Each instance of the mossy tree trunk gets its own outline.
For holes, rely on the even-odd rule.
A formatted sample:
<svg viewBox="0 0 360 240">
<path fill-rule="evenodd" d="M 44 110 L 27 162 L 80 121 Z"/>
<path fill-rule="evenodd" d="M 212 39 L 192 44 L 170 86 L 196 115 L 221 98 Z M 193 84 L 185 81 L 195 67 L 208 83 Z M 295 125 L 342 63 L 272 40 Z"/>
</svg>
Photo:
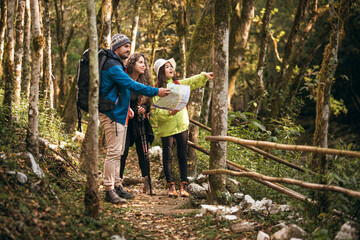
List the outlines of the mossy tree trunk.
<svg viewBox="0 0 360 240">
<path fill-rule="evenodd" d="M 242 3 L 238 2 L 233 12 L 231 17 L 230 28 L 230 49 L 231 49 L 229 57 L 230 61 L 229 72 L 228 103 L 229 110 L 232 110 L 231 100 L 236 91 L 236 80 L 239 74 L 249 34 L 252 21 L 254 17 L 254 0 L 243 0 Z"/>
<path fill-rule="evenodd" d="M 4 74 L 5 90 L 4 94 L 3 105 L 5 108 L 4 114 L 6 118 L 9 122 L 13 122 L 12 115 L 12 110 L 14 98 L 14 83 L 15 85 L 14 78 L 14 46 L 15 42 L 14 37 L 14 27 L 15 9 L 16 1 L 8 1 L 7 16 L 7 27 L 6 32 L 7 30 L 6 46 L 4 54 Z"/>
<path fill-rule="evenodd" d="M 17 13 L 15 27 L 15 33 L 16 31 L 15 38 L 15 54 L 14 59 L 15 69 L 15 73 L 14 80 L 15 78 L 14 95 L 14 100 L 15 106 L 19 106 L 20 102 L 21 84 L 21 71 L 22 65 L 23 51 L 24 29 L 24 22 L 25 4 L 25 0 L 22 0 L 18 1 Z"/>
<path fill-rule="evenodd" d="M 284 95 L 283 91 L 283 87 L 289 84 L 288 82 L 284 82 L 284 77 L 288 69 L 289 61 L 290 57 L 294 50 L 294 46 L 297 35 L 299 32 L 300 25 L 304 19 L 305 11 L 309 0 L 299 0 L 299 4 L 290 33 L 288 37 L 283 56 L 281 64 L 279 76 L 276 79 L 272 87 L 271 100 L 270 98 L 271 104 L 271 116 L 274 118 L 278 117 L 280 113 L 282 104 L 280 103 L 284 100 L 282 96 Z"/>
<path fill-rule="evenodd" d="M 180 79 L 186 78 L 186 49 L 187 25 L 186 6 L 186 2 L 183 0 L 179 0 L 178 3 L 178 14 L 177 19 L 176 30 L 179 40 L 180 58 L 181 66 L 180 75 Z"/>
<path fill-rule="evenodd" d="M 202 14 L 196 25 L 192 36 L 190 48 L 188 55 L 187 66 L 187 75 L 192 76 L 206 70 L 210 69 L 213 57 L 212 55 L 213 49 L 212 49 L 214 38 L 214 21 L 213 17 L 214 7 L 214 0 L 209 0 L 204 7 Z M 189 107 L 189 117 L 199 122 L 201 111 L 202 103 L 204 95 L 204 87 L 192 90 L 188 105 Z M 196 150 L 192 148 L 188 148 L 188 153 L 189 175 L 195 175 L 196 173 L 197 157 Z M 190 124 L 189 129 L 189 140 L 197 144 L 198 133 L 199 129 L 196 125 Z"/>
<path fill-rule="evenodd" d="M 344 0 L 338 1 L 334 0 L 330 0 L 329 4 L 331 27 L 331 33 L 329 38 L 329 42 L 324 51 L 324 55 L 319 75 L 319 79 L 316 102 L 316 116 L 314 137 L 313 144 L 315 146 L 326 148 L 328 147 L 328 138 L 329 120 L 331 112 L 330 103 L 331 91 L 331 87 L 335 78 L 335 74 L 338 63 L 338 52 L 339 46 L 344 35 L 344 24 L 347 20 L 352 3 L 352 1 Z M 321 174 L 320 183 L 326 183 L 325 174 L 328 172 L 329 160 L 325 154 L 318 153 L 314 153 L 311 158 L 311 165 L 312 169 Z M 316 194 L 315 199 L 321 207 L 317 210 L 320 212 L 326 211 L 330 205 L 328 194 L 320 192 Z"/>
<path fill-rule="evenodd" d="M 289 92 L 287 96 L 287 100 L 285 102 L 289 104 L 291 107 L 294 103 L 295 98 L 304 80 L 304 77 L 310 64 L 314 58 L 316 53 L 318 50 L 323 44 L 331 29 L 331 25 L 330 24 L 326 24 L 323 28 L 321 32 L 318 36 L 313 45 L 311 50 L 307 53 L 307 57 L 305 61 L 301 64 L 301 67 L 297 74 L 292 81 L 291 86 L 290 84 Z"/>
<path fill-rule="evenodd" d="M 328 148 L 328 133 L 330 113 L 330 104 L 331 88 L 338 63 L 338 50 L 341 40 L 344 35 L 344 22 L 346 22 L 352 2 L 347 0 L 341 0 L 340 4 L 336 3 L 332 0 L 330 4 L 331 27 L 332 26 L 329 42 L 324 51 L 324 56 L 319 75 L 319 82 L 317 91 L 316 114 L 315 128 L 313 145 L 325 148 Z M 311 159 L 311 163 L 312 169 L 323 174 L 327 173 L 328 166 L 328 162 L 325 154 L 315 153 Z M 336 7 L 338 7 L 338 12 L 334 11 Z"/>
<path fill-rule="evenodd" d="M 32 70 L 30 88 L 29 104 L 28 125 L 26 141 L 27 143 L 27 148 L 35 157 L 39 157 L 39 131 L 38 127 L 39 117 L 38 103 L 39 95 L 39 84 L 41 69 L 42 50 L 45 42 L 41 32 L 40 21 L 39 5 L 38 0 L 31 0 L 32 31 Z"/>
<path fill-rule="evenodd" d="M 24 50 L 22 66 L 22 76 L 21 87 L 21 91 L 26 98 L 28 98 L 29 97 L 30 79 L 31 74 L 30 69 L 30 61 L 31 53 L 30 55 L 31 35 L 31 17 L 30 4 L 30 0 L 25 0 L 25 6 L 24 27 Z"/>
<path fill-rule="evenodd" d="M 84 165 L 89 157 L 89 154 L 91 154 L 90 147 L 91 142 L 91 138 L 89 130 L 87 128 L 84 139 L 82 143 L 80 157 L 80 161 L 79 168 L 82 169 L 85 167 Z M 111 38 L 106 38 L 106 36 L 102 36 L 102 34 L 108 34 L 108 32 L 101 29 L 100 31 L 101 33 L 99 37 L 101 39 L 108 40 L 104 42 L 104 45 L 110 46 L 111 42 Z M 76 124 L 76 119 L 73 118 L 70 111 L 66 118 L 68 118 L 70 123 L 71 123 L 71 119 L 73 124 Z M 73 89 L 76 89 L 76 86 L 71 88 L 70 96 L 75 96 L 75 98 L 71 98 L 76 100 L 76 91 Z M 76 101 L 68 101 L 68 105 L 69 104 L 75 108 L 76 108 Z M 110 18 L 112 15 L 110 11 L 110 13 Z M 103 23 L 101 26 L 105 26 Z M 89 40 L 90 38 L 90 34 L 88 38 Z M 109 21 L 111 24 L 111 19 Z M 111 34 L 111 29 L 109 31 Z M 72 130 L 74 129 L 73 127 Z M 70 130 L 72 129 L 67 129 Z"/>
<path fill-rule="evenodd" d="M 89 152 L 88 157 L 86 160 L 87 180 L 86 184 L 84 201 L 86 214 L 94 218 L 96 217 L 99 211 L 98 182 L 97 176 L 98 174 L 98 111 L 99 85 L 99 77 L 98 52 L 98 47 L 96 23 L 95 5 L 94 0 L 88 0 L 87 9 L 89 30 L 90 60 L 90 75 L 89 98 L 89 123 L 87 131 L 89 134 Z"/>
<path fill-rule="evenodd" d="M 316 1 L 311 5 L 311 9 L 308 9 L 309 15 L 304 21 L 302 29 L 299 29 L 298 37 L 298 41 L 295 47 L 294 51 L 289 58 L 288 62 L 288 66 L 283 77 L 283 82 L 288 83 L 282 85 L 282 90 L 284 94 L 284 99 L 289 99 L 290 90 L 294 84 L 295 74 L 295 70 L 297 66 L 302 66 L 300 59 L 302 55 L 305 48 L 305 44 L 307 41 L 313 28 L 314 27 L 320 13 L 327 12 L 327 7 L 322 9 L 318 9 L 318 2 Z M 284 101 L 288 107 L 290 106 L 288 102 Z"/>
<path fill-rule="evenodd" d="M 229 24 L 231 9 L 230 4 L 230 0 L 216 0 L 214 7 L 214 22 L 215 28 L 214 32 L 215 34 L 214 43 L 215 47 L 214 52 L 214 64 L 213 68 L 214 72 L 214 84 L 212 104 L 212 122 L 211 126 L 212 130 L 212 136 L 227 136 L 227 121 L 228 109 L 227 100 L 228 82 L 229 60 Z M 226 158 L 227 142 L 211 142 L 210 147 L 210 164 L 209 169 L 226 169 Z M 226 176 L 222 174 L 220 175 L 215 175 L 209 176 L 209 179 L 211 191 L 209 198 L 210 203 L 216 202 L 219 203 L 223 203 L 227 202 L 223 193 L 225 189 L 225 184 Z"/>
<path fill-rule="evenodd" d="M 50 9 L 50 1 L 48 0 L 44 0 L 44 18 L 43 22 L 44 30 L 44 35 L 46 43 L 45 48 L 44 54 L 43 69 L 44 74 L 43 75 L 43 88 L 41 89 L 44 93 L 44 104 L 46 104 L 46 108 L 50 108 L 50 109 L 54 108 L 54 86 L 52 76 L 52 61 L 51 54 L 52 56 L 51 44 L 52 38 L 51 40 Z"/>
<path fill-rule="evenodd" d="M 7 1 L 5 0 L 1 1 L 0 2 L 0 75 L 4 74 L 3 73 L 2 65 L 3 59 L 4 49 L 5 37 L 5 33 L 7 21 Z"/>
<path fill-rule="evenodd" d="M 106 49 L 110 48 L 111 36 L 111 24 L 112 4 L 112 0 L 103 0 L 102 2 L 101 21 L 101 32 L 100 36 L 99 41 L 101 47 Z"/>
<path fill-rule="evenodd" d="M 274 0 L 267 0 L 265 11 L 265 12 L 262 19 L 262 23 L 260 35 L 260 41 L 259 52 L 258 65 L 257 65 L 255 82 L 254 91 L 254 100 L 258 103 L 258 107 L 254 107 L 254 110 L 257 114 L 261 106 L 261 97 L 264 93 L 265 89 L 263 79 L 263 74 L 267 49 L 267 41 L 269 34 L 269 27 L 272 8 L 272 7 Z"/>
<path fill-rule="evenodd" d="M 58 109 L 62 109 L 65 103 L 67 94 L 67 90 L 68 84 L 66 76 L 66 68 L 68 49 L 69 45 L 74 33 L 74 25 L 65 22 L 65 7 L 63 1 L 60 1 L 60 5 L 57 0 L 54 0 L 54 3 L 56 15 L 56 29 L 57 43 L 59 50 L 59 66 L 60 76 L 58 81 L 56 78 L 56 85 L 58 89 L 55 93 L 55 104 Z M 66 25 L 70 26 L 69 30 L 67 31 Z"/>
<path fill-rule="evenodd" d="M 131 37 L 131 54 L 135 52 L 136 45 L 137 33 L 139 22 L 139 18 L 141 7 L 140 3 L 142 2 L 139 0 L 135 0 L 134 6 L 133 11 L 134 9 L 133 22 L 132 20 Z"/>
</svg>

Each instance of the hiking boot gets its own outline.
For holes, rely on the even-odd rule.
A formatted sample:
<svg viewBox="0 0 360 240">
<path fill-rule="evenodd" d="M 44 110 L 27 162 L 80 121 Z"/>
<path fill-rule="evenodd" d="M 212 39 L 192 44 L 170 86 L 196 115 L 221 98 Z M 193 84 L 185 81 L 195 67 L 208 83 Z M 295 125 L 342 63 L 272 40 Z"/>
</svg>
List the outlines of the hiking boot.
<svg viewBox="0 0 360 240">
<path fill-rule="evenodd" d="M 144 185 L 143 186 L 143 193 L 150 195 L 150 187 L 148 179 L 148 176 L 144 176 L 146 177 L 142 177 L 142 179 L 141 179 Z M 152 186 L 152 194 L 154 195 L 156 194 L 154 189 Z"/>
<path fill-rule="evenodd" d="M 189 197 L 189 192 L 188 194 L 187 187 L 188 183 L 186 181 L 182 181 L 181 183 L 180 181 L 180 196 L 183 197 Z"/>
<path fill-rule="evenodd" d="M 126 203 L 126 200 L 122 198 L 119 197 L 116 193 L 114 189 L 112 190 L 106 190 L 105 201 L 108 202 L 115 204 L 121 204 Z"/>
<path fill-rule="evenodd" d="M 136 196 L 132 193 L 126 192 L 120 184 L 119 186 L 115 186 L 115 191 L 117 195 L 121 198 L 127 199 L 131 199 L 135 197 Z"/>
<path fill-rule="evenodd" d="M 168 195 L 169 197 L 173 197 L 177 198 L 178 196 L 178 195 L 175 188 L 175 183 L 173 182 L 169 182 L 168 185 Z"/>
</svg>

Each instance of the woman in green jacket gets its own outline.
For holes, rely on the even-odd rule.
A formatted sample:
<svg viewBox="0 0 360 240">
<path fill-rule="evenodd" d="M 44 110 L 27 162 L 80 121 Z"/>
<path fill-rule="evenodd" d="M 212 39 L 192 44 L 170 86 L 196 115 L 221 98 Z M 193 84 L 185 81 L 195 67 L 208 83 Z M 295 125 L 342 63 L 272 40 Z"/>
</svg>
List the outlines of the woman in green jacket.
<svg viewBox="0 0 360 240">
<path fill-rule="evenodd" d="M 163 147 L 163 167 L 168 187 L 168 196 L 173 197 L 178 197 L 175 187 L 174 178 L 173 179 L 172 168 L 173 147 L 174 139 L 177 143 L 177 154 L 179 163 L 180 177 L 180 196 L 184 197 L 188 197 L 189 195 L 186 189 L 187 183 L 187 160 L 186 156 L 188 137 L 189 117 L 186 107 L 179 111 L 175 110 L 165 110 L 156 108 L 155 114 L 158 124 L 158 133 L 161 138 Z M 211 72 L 207 73 L 203 72 L 200 74 L 183 80 L 175 81 L 173 79 L 175 74 L 176 62 L 172 57 L 170 60 L 158 59 L 154 64 L 154 68 L 157 78 L 156 87 L 166 87 L 166 84 L 173 84 L 190 85 L 190 89 L 192 90 L 205 85 L 207 80 L 213 78 L 213 73 Z M 154 96 L 154 103 L 159 99 Z"/>
</svg>

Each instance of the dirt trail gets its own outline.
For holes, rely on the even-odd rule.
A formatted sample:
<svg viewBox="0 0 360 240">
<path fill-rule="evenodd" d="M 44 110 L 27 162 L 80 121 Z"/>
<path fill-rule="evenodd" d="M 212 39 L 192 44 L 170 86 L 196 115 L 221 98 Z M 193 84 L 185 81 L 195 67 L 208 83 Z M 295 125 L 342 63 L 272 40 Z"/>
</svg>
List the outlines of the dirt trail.
<svg viewBox="0 0 360 240">
<path fill-rule="evenodd" d="M 121 219 L 127 221 L 131 222 L 133 229 L 136 229 L 136 239 L 199 239 L 199 234 L 196 230 L 196 224 L 194 224 L 194 212 L 199 210 L 190 208 L 189 198 L 177 197 L 179 198 L 171 198 L 167 196 L 167 191 L 164 187 L 165 180 L 161 179 L 159 180 L 161 165 L 160 161 L 151 162 L 152 176 L 156 194 L 152 196 L 142 193 L 142 188 L 143 184 L 125 186 L 126 190 L 131 191 L 135 194 L 135 198 L 128 201 L 128 203 L 120 206 L 116 206 L 116 208 L 126 208 L 125 216 L 121 216 Z M 134 150 L 130 149 L 126 165 L 126 170 L 124 176 L 133 178 L 140 179 L 140 169 L 139 169 L 137 157 Z"/>
</svg>

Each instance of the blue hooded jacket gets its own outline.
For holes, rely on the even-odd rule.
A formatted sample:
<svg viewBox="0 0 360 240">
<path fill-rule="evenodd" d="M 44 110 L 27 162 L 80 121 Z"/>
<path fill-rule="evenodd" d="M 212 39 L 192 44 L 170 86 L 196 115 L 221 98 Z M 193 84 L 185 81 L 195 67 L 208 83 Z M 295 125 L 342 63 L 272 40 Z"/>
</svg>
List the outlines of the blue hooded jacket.
<svg viewBox="0 0 360 240">
<path fill-rule="evenodd" d="M 151 97 L 158 95 L 159 89 L 144 85 L 135 81 L 131 79 L 125 71 L 124 66 L 122 62 L 118 56 L 111 50 L 106 50 L 110 56 L 106 61 L 102 67 L 101 76 L 100 95 L 106 95 L 105 99 L 112 100 L 115 104 L 115 108 L 112 113 L 112 111 L 105 111 L 104 114 L 113 120 L 123 125 L 127 125 L 127 118 L 129 109 L 130 97 L 130 91 L 132 91 Z M 120 92 L 120 98 L 118 97 Z"/>
</svg>

